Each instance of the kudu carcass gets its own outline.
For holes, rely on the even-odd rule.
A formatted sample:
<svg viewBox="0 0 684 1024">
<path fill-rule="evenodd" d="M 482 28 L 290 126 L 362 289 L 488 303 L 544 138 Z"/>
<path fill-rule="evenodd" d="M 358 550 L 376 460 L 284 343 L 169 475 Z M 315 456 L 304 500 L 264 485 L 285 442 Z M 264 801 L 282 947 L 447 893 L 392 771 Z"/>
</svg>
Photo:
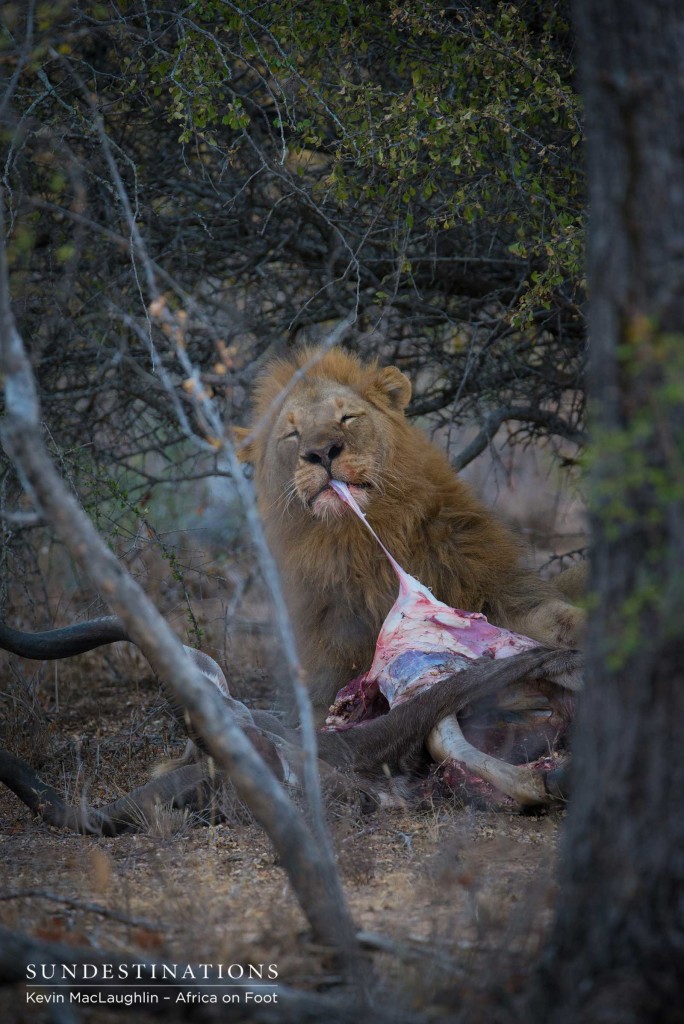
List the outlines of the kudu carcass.
<svg viewBox="0 0 684 1024">
<path fill-rule="evenodd" d="M 336 793 L 357 791 L 380 804 L 391 794 L 406 792 L 405 780 L 423 776 L 431 760 L 441 765 L 447 783 L 462 785 L 474 776 L 523 806 L 542 806 L 563 795 L 567 787 L 567 762 L 546 756 L 565 741 L 580 683 L 581 660 L 577 651 L 540 649 L 530 639 L 490 625 L 482 615 L 456 611 L 438 601 L 387 554 L 399 577 L 400 593 L 382 628 L 371 669 L 342 690 L 331 709 L 326 726 L 318 735 L 318 754 L 326 788 Z M 175 768 L 107 806 L 97 809 L 68 806 L 26 763 L 6 752 L 0 752 L 0 779 L 46 822 L 93 834 L 114 834 L 141 825 L 159 803 L 199 810 L 212 805 L 214 788 L 222 781 L 204 759 Z M 231 696 L 222 668 L 206 654 L 185 648 L 205 677 L 219 689 L 246 733 L 281 781 L 297 786 L 301 761 L 297 734 L 268 712 L 252 711 Z M 0 625 L 0 648 L 27 658 L 57 659 L 130 638 L 117 618 L 103 618 L 44 633 L 28 634 Z M 366 521 L 345 485 L 332 483 L 343 499 Z"/>
</svg>

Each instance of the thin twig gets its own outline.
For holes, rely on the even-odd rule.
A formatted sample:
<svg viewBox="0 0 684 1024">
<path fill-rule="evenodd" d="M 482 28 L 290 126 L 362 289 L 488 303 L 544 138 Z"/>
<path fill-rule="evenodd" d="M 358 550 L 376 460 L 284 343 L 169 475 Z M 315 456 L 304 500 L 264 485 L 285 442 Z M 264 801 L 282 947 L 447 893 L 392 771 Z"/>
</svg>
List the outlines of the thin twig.
<svg viewBox="0 0 684 1024">
<path fill-rule="evenodd" d="M 80 910 L 110 919 L 130 926 L 144 928 L 155 931 L 160 929 L 160 925 L 143 918 L 132 917 L 115 910 L 109 909 L 98 904 L 81 901 L 45 890 L 37 888 L 30 888 L 21 890 L 0 892 L 0 901 L 6 901 L 16 899 L 33 898 L 42 899 L 66 905 L 73 909 Z"/>
<path fill-rule="evenodd" d="M 315 840 L 300 814 L 238 724 L 220 692 L 201 675 L 164 619 L 99 535 L 88 517 L 57 473 L 47 451 L 40 428 L 40 410 L 31 367 L 12 315 L 1 209 L 5 198 L 0 192 L 0 373 L 4 379 L 6 414 L 0 432 L 0 438 L 37 510 L 42 512 L 70 554 L 101 593 L 175 700 L 185 707 L 194 728 L 203 737 L 210 753 L 229 775 L 239 795 L 269 835 L 318 940 L 338 950 L 351 976 L 362 966 L 352 924 L 334 862 L 317 835 Z"/>
</svg>

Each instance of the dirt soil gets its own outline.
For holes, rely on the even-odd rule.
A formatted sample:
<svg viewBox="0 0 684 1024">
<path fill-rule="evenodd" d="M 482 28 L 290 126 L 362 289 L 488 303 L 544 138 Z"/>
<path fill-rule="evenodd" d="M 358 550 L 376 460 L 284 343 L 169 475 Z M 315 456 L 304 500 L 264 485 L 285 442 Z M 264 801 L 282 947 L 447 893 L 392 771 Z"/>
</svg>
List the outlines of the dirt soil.
<svg viewBox="0 0 684 1024">
<path fill-rule="evenodd" d="M 0 786 L 0 923 L 30 935 L 135 958 L 177 962 L 276 964 L 280 983 L 308 990 L 333 990 L 338 979 L 323 951 L 313 946 L 306 924 L 267 838 L 239 807 L 230 822 L 204 826 L 168 810 L 138 833 L 112 838 L 80 837 L 43 825 L 6 789 Z M 514 992 L 522 973 L 543 944 L 553 893 L 551 879 L 560 815 L 526 816 L 510 810 L 486 813 L 448 799 L 425 807 L 387 810 L 362 815 L 338 805 L 330 810 L 330 826 L 347 897 L 358 929 L 381 938 L 389 950 L 372 952 L 380 1000 L 449 1020 L 482 970 L 500 991 Z M 164 695 L 143 659 L 130 645 L 122 644 L 66 661 L 42 664 L 0 654 L 4 744 L 30 762 L 60 793 L 98 805 L 146 781 L 155 763 L 182 755 L 186 740 L 164 707 Z M 278 675 L 272 632 L 257 608 L 250 628 L 238 625 L 226 634 L 220 606 L 211 600 L 200 602 L 204 649 L 228 666 L 234 694 L 254 706 L 270 705 Z M 120 1012 L 79 1008 L 77 1019 L 27 1004 L 24 987 L 0 990 L 0 1020 L 5 1024 L 69 1021 L 148 1020 L 140 1007 Z"/>
</svg>

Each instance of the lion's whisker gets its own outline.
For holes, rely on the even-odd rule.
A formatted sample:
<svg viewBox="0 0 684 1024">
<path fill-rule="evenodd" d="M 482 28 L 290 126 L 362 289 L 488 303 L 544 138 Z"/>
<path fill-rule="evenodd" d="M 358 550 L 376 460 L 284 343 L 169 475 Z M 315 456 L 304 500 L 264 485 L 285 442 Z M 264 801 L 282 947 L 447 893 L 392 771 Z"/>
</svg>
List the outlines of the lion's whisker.
<svg viewBox="0 0 684 1024">
<path fill-rule="evenodd" d="M 282 517 L 284 518 L 289 512 L 293 502 L 298 496 L 296 487 L 293 482 L 286 493 L 286 499 L 282 511 Z"/>
<path fill-rule="evenodd" d="M 296 487 L 292 481 L 284 491 L 277 495 L 273 502 L 265 510 L 266 514 L 272 512 L 276 507 L 281 506 L 280 511 L 281 519 L 286 516 L 293 500 L 297 494 Z"/>
</svg>

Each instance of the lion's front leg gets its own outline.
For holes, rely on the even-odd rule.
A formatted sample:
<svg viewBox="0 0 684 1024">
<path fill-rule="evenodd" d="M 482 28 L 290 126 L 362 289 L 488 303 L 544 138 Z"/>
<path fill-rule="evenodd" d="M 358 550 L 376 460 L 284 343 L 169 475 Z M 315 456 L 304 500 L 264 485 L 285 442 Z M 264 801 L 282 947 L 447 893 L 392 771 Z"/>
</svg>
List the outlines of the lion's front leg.
<svg viewBox="0 0 684 1024">
<path fill-rule="evenodd" d="M 320 726 L 324 723 L 327 711 L 339 690 L 357 676 L 368 670 L 373 660 L 375 646 L 381 623 L 372 622 L 360 609 L 354 609 L 344 600 L 322 604 L 313 615 L 303 616 L 299 613 L 292 616 L 297 626 L 297 640 L 299 652 L 315 714 L 316 724 Z"/>
<path fill-rule="evenodd" d="M 512 630 L 532 638 L 547 646 L 573 648 L 583 648 L 586 628 L 586 611 L 559 599 L 552 599 L 543 602 L 522 614 L 514 617 L 507 625 Z"/>
</svg>

